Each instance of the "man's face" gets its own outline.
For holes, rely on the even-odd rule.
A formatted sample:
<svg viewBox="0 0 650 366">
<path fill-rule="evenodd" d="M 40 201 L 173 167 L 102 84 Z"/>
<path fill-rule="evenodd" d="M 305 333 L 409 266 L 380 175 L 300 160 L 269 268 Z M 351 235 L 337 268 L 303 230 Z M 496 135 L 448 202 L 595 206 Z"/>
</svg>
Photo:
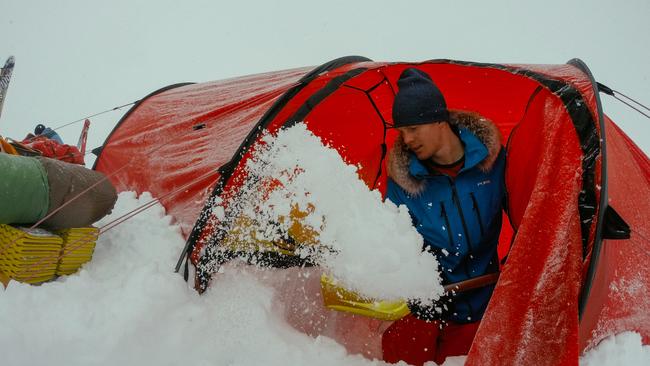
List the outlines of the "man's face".
<svg viewBox="0 0 650 366">
<path fill-rule="evenodd" d="M 443 127 L 446 127 L 446 123 L 432 122 L 434 123 L 422 124 L 397 128 L 401 135 L 405 144 L 415 154 L 419 160 L 427 160 L 433 157 L 438 150 L 445 144 Z"/>
</svg>

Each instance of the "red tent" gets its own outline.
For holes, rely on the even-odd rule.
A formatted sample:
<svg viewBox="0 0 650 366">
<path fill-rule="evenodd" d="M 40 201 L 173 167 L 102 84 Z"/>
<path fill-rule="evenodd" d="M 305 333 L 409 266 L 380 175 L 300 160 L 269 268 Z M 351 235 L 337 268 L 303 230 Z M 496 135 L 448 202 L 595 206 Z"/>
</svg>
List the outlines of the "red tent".
<svg viewBox="0 0 650 366">
<path fill-rule="evenodd" d="M 211 198 L 236 190 L 243 165 L 262 131 L 272 131 L 304 120 L 309 129 L 335 147 L 345 160 L 360 166 L 359 174 L 366 184 L 383 192 L 386 179 L 385 156 L 395 137 L 395 132 L 385 127 L 391 123 L 391 108 L 398 76 L 405 67 L 416 67 L 428 73 L 444 93 L 450 109 L 476 111 L 495 122 L 508 140 L 506 177 L 511 227 L 504 228 L 502 254 L 510 247 L 508 259 L 466 363 L 473 365 L 500 364 L 577 364 L 579 353 L 606 337 L 627 330 L 640 332 L 646 345 L 650 342 L 650 268 L 650 223 L 650 163 L 647 156 L 603 113 L 598 91 L 610 90 L 596 83 L 585 64 L 577 59 L 563 65 L 509 65 L 437 60 L 415 63 L 381 63 L 354 56 L 335 60 L 314 69 L 304 68 L 261 74 L 208 83 L 171 85 L 145 97 L 122 118 L 103 146 L 94 168 L 107 174 L 119 190 L 148 191 L 160 198 L 168 213 L 177 220 L 188 240 L 185 252 L 197 267 L 198 287 L 205 288 L 212 273 L 201 263 L 204 243 L 214 243 L 214 230 L 210 223 Z"/>
</svg>

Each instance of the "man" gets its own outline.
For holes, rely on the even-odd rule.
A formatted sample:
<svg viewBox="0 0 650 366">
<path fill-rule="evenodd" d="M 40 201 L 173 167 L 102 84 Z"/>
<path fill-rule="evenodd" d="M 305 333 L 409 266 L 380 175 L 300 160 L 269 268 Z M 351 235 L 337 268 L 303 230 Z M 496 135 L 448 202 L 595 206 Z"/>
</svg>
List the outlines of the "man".
<svg viewBox="0 0 650 366">
<path fill-rule="evenodd" d="M 433 252 L 439 261 L 443 284 L 454 283 L 498 271 L 497 244 L 501 226 L 502 203 L 504 198 L 504 177 L 505 155 L 501 145 L 500 133 L 493 123 L 475 113 L 448 110 L 443 95 L 427 74 L 415 68 L 408 68 L 401 74 L 393 106 L 393 123 L 400 133 L 388 159 L 389 180 L 386 197 L 398 205 L 406 204 L 416 228 L 424 239 L 424 249 Z M 417 365 L 432 360 L 442 365 L 447 356 L 467 354 L 494 287 L 490 285 L 473 290 L 447 294 L 444 300 L 434 306 L 422 306 L 416 303 L 410 304 L 412 314 L 392 324 L 383 335 L 382 344 L 385 361 L 394 362 L 401 360 Z"/>
</svg>

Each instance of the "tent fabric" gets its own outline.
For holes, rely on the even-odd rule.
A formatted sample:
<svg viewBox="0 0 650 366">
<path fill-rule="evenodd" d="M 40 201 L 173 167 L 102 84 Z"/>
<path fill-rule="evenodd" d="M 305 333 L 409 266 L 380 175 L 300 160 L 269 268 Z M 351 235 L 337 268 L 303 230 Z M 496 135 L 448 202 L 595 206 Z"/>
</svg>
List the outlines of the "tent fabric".
<svg viewBox="0 0 650 366">
<path fill-rule="evenodd" d="M 416 67 L 429 74 L 443 92 L 451 109 L 475 111 L 496 122 L 503 135 L 508 139 L 506 177 L 511 228 L 506 226 L 499 246 L 511 247 L 508 259 L 466 364 L 577 364 L 578 354 L 607 336 L 623 330 L 638 330 L 648 344 L 650 316 L 646 294 L 650 275 L 644 268 L 648 253 L 647 195 L 650 173 L 648 158 L 608 119 L 604 119 L 594 81 L 585 65 L 576 59 L 565 65 L 502 65 L 443 60 L 433 60 L 420 63 L 381 63 L 353 57 L 336 60 L 316 69 L 303 68 L 165 89 L 144 99 L 127 114 L 106 141 L 95 167 L 109 176 L 119 190 L 151 191 L 183 228 L 200 283 L 209 285 L 211 259 L 203 247 L 217 244 L 219 236 L 212 225 L 211 198 L 233 195 L 245 177 L 242 169 L 261 131 L 273 132 L 303 120 L 311 131 L 337 149 L 345 160 L 359 166 L 359 177 L 371 188 L 386 192 L 385 156 L 397 133 L 389 128 L 397 78 L 406 67 Z M 633 229 L 630 240 L 600 240 L 601 222 L 608 202 Z M 608 136 L 609 152 L 601 142 L 603 128 Z M 185 182 L 191 182 L 191 187 L 175 192 Z M 640 304 L 630 310 L 626 303 Z M 338 322 L 334 326 L 344 330 L 345 325 Z M 622 179 L 633 172 L 635 179 Z M 620 293 L 630 288 L 641 290 Z M 635 286 L 623 286 L 631 281 Z"/>
<path fill-rule="evenodd" d="M 553 94 L 545 90 L 532 99 L 526 114 L 511 137 L 508 151 L 506 179 L 509 195 L 510 216 L 518 229 L 509 256 L 470 353 L 467 364 L 526 364 L 553 365 L 578 364 L 578 300 L 581 280 L 582 248 L 581 222 L 577 204 L 582 185 L 580 170 L 582 159 L 581 145 L 572 121 L 565 109 L 558 108 Z M 509 338 L 509 347 L 495 355 L 492 350 L 501 348 L 503 341 L 494 335 Z M 537 132 L 542 129 L 546 131 L 542 136 Z"/>
<path fill-rule="evenodd" d="M 185 85 L 153 94 L 132 108 L 107 139 L 95 165 L 96 170 L 107 173 L 118 191 L 133 190 L 139 193 L 148 191 L 157 197 L 162 197 L 188 182 L 194 182 L 193 185 L 161 200 L 169 214 L 176 219 L 184 235 L 189 234 L 220 173 L 218 169 L 231 160 L 241 143 L 251 131 L 255 123 L 286 90 L 311 68 L 303 68 L 283 72 L 263 74 L 195 85 Z"/>
<path fill-rule="evenodd" d="M 650 269 L 646 263 L 650 263 L 650 226 L 647 222 L 650 205 L 650 162 L 644 154 L 611 119 L 605 117 L 607 147 L 608 195 L 609 205 L 615 209 L 631 228 L 630 238 L 625 240 L 603 239 L 602 248 L 597 259 L 597 269 L 591 285 L 591 289 L 581 321 L 580 336 L 580 349 L 590 348 L 609 335 L 632 330 L 642 334 L 644 344 L 650 344 L 650 302 L 647 295 L 650 291 Z"/>
</svg>

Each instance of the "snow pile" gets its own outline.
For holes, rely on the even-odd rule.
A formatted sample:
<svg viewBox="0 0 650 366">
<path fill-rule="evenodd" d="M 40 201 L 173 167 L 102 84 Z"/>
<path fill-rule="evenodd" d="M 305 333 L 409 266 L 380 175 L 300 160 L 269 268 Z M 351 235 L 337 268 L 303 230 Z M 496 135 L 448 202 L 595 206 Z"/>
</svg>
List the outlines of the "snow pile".
<svg viewBox="0 0 650 366">
<path fill-rule="evenodd" d="M 368 365 L 373 363 L 359 356 L 348 356 L 344 347 L 325 337 L 312 338 L 293 329 L 273 309 L 274 289 L 261 283 L 255 271 L 247 272 L 251 267 L 230 270 L 213 283 L 211 289 L 201 296 L 187 286 L 182 277 L 171 271 L 184 242 L 178 228 L 170 225 L 170 218 L 165 216 L 162 207 L 156 206 L 102 235 L 98 241 L 93 260 L 78 273 L 40 286 L 33 286 L 12 282 L 0 296 L 0 341 L 3 365 L 184 365 L 261 365 L 331 365 L 335 364 Z M 132 193 L 122 193 L 111 217 L 117 217 L 149 201 L 152 197 L 146 193 L 138 201 Z"/>
<path fill-rule="evenodd" d="M 638 333 L 632 332 L 626 332 L 608 338 L 604 340 L 596 347 L 588 352 L 580 358 L 580 364 L 584 366 L 608 366 L 612 365 L 639 366 L 650 365 L 650 346 L 646 346 L 642 345 L 641 337 Z"/>
<path fill-rule="evenodd" d="M 269 243 L 281 241 L 291 235 L 292 226 L 309 243 L 298 247 L 300 256 L 312 258 L 345 287 L 375 299 L 392 299 L 406 298 L 427 301 L 438 299 L 443 292 L 436 259 L 431 253 L 422 252 L 423 239 L 412 225 L 406 206 L 396 207 L 391 201 L 383 202 L 380 192 L 370 190 L 358 177 L 356 167 L 345 163 L 335 149 L 324 146 L 320 139 L 311 133 L 302 122 L 275 135 L 267 134 L 255 148 L 254 156 L 247 161 L 246 170 L 247 176 L 242 189 L 221 208 L 221 229 L 229 233 L 236 232 L 240 243 L 263 241 Z M 249 229 L 239 230 L 243 222 Z"/>
</svg>

